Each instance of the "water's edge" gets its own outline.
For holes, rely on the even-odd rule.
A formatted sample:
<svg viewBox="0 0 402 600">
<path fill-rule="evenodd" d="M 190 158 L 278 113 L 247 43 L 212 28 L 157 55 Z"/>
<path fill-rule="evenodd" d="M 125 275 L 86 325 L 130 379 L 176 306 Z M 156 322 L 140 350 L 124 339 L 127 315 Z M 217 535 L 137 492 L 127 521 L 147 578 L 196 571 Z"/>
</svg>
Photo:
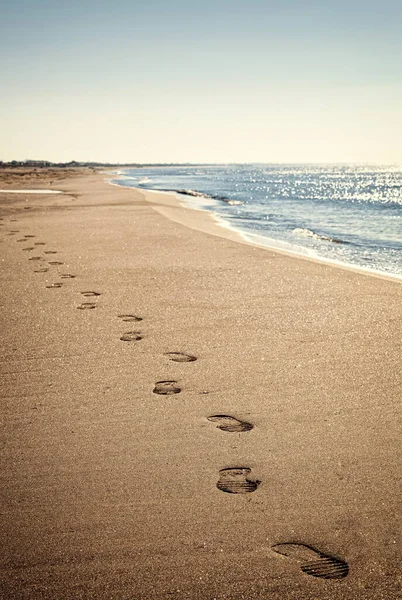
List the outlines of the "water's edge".
<svg viewBox="0 0 402 600">
<path fill-rule="evenodd" d="M 312 256 L 288 247 L 285 242 L 282 244 L 276 240 L 256 234 L 247 233 L 240 229 L 235 227 L 223 220 L 220 216 L 201 206 L 196 206 L 190 202 L 190 198 L 194 198 L 194 196 L 171 190 L 160 190 L 122 185 L 113 178 L 105 180 L 108 184 L 126 189 L 131 189 L 145 195 L 152 205 L 153 200 L 149 196 L 156 195 L 168 195 L 179 206 L 196 211 L 200 211 L 209 217 L 209 219 L 222 229 L 228 230 L 235 234 L 238 240 L 246 244 L 273 251 L 290 256 L 331 266 L 340 269 L 353 272 L 359 274 L 388 280 L 402 284 L 402 275 L 387 273 L 366 267 L 350 264 L 318 256 Z M 211 197 L 197 192 L 197 197 L 201 197 L 205 200 L 214 200 Z M 194 229 L 198 229 L 197 227 L 196 220 L 194 220 Z M 111 175 L 110 171 L 107 175 Z"/>
</svg>

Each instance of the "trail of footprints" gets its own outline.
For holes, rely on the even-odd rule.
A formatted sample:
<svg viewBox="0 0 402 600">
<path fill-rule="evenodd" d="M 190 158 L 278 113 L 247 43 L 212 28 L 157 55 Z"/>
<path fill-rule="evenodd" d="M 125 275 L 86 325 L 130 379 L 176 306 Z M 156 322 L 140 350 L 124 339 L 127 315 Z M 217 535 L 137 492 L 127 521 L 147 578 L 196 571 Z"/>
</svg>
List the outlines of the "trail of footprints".
<svg viewBox="0 0 402 600">
<path fill-rule="evenodd" d="M 270 546 L 273 552 L 289 560 L 290 564 L 299 565 L 301 571 L 305 574 L 313 577 L 325 579 L 341 579 L 347 576 L 349 572 L 349 565 L 343 560 L 327 554 L 307 544 L 297 542 L 284 542 Z M 216 485 L 217 489 L 228 494 L 248 494 L 257 490 L 261 482 L 253 477 L 250 468 L 246 466 L 238 466 L 220 469 Z M 221 431 L 228 433 L 243 433 L 253 430 L 253 424 L 229 415 L 217 414 L 206 417 L 208 421 Z M 162 380 L 155 383 L 153 389 L 153 394 L 163 396 L 178 395 L 182 390 L 177 380 Z M 180 363 L 190 363 L 197 360 L 196 356 L 183 352 L 165 352 L 164 356 L 170 361 Z M 92 310 L 96 308 L 96 300 L 102 293 L 95 291 L 82 291 L 81 295 L 85 298 L 92 298 L 92 301 L 84 301 L 76 307 L 80 310 Z M 119 337 L 122 342 L 135 343 L 142 340 L 144 335 L 139 331 L 126 331 Z M 144 319 L 134 314 L 120 314 L 116 317 L 125 323 L 139 323 Z M 33 242 L 33 245 L 21 249 L 26 252 L 31 252 L 39 246 L 46 246 L 45 242 Z M 63 282 L 55 282 L 45 286 L 51 290 L 63 287 Z M 15 240 L 20 243 L 27 242 L 36 236 L 32 234 L 27 234 L 22 238 Z M 74 279 L 76 275 L 69 273 L 60 273 L 60 279 Z M 45 273 L 49 272 L 49 267 L 44 266 L 35 269 L 34 273 Z M 27 260 L 41 262 L 47 259 L 42 256 L 32 256 Z M 52 266 L 61 266 L 64 262 L 52 260 L 47 263 Z M 44 250 L 45 255 L 57 254 L 57 250 Z M 6 235 L 14 236 L 19 230 L 11 230 Z"/>
</svg>

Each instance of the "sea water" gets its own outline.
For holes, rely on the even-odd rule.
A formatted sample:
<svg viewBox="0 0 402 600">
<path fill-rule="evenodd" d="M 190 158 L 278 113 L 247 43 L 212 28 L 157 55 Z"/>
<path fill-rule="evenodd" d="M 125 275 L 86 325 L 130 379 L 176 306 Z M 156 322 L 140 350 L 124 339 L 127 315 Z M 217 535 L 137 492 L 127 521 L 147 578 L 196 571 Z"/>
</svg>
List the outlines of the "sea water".
<svg viewBox="0 0 402 600">
<path fill-rule="evenodd" d="M 249 241 L 311 256 L 319 259 L 371 270 L 402 278 L 402 168 L 394 166 L 323 165 L 258 165 L 176 166 L 138 168 L 119 171 L 113 182 L 127 187 L 179 192 L 190 206 L 211 211 L 221 224 L 238 230 Z"/>
</svg>

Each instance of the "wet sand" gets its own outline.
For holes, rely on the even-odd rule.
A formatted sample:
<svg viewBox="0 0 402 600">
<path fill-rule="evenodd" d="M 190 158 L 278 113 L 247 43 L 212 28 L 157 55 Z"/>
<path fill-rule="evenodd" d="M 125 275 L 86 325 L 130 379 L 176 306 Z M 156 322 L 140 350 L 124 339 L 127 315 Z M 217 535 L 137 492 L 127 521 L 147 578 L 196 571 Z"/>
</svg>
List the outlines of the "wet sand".
<svg viewBox="0 0 402 600">
<path fill-rule="evenodd" d="M 400 553 L 401 549 L 401 352 L 402 284 L 239 243 L 234 233 L 219 229 L 206 214 L 181 207 L 173 198 L 110 186 L 101 174 L 84 173 L 67 177 L 0 181 L 0 187 L 42 187 L 65 191 L 63 195 L 0 194 L 1 302 L 2 501 L 0 598 L 62 600 L 247 599 L 335 600 L 396 599 L 401 597 Z"/>
</svg>

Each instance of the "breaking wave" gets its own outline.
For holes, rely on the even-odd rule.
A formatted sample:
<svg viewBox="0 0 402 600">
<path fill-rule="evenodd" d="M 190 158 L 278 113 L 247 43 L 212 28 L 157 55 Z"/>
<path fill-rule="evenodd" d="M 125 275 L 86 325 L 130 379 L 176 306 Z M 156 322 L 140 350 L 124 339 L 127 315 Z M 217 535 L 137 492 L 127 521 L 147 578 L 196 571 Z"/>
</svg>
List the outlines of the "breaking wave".
<svg viewBox="0 0 402 600">
<path fill-rule="evenodd" d="M 306 228 L 296 228 L 292 230 L 292 234 L 297 236 L 302 237 L 312 238 L 318 240 L 327 241 L 332 243 L 343 244 L 349 243 L 340 239 L 318 234 Z"/>
</svg>

